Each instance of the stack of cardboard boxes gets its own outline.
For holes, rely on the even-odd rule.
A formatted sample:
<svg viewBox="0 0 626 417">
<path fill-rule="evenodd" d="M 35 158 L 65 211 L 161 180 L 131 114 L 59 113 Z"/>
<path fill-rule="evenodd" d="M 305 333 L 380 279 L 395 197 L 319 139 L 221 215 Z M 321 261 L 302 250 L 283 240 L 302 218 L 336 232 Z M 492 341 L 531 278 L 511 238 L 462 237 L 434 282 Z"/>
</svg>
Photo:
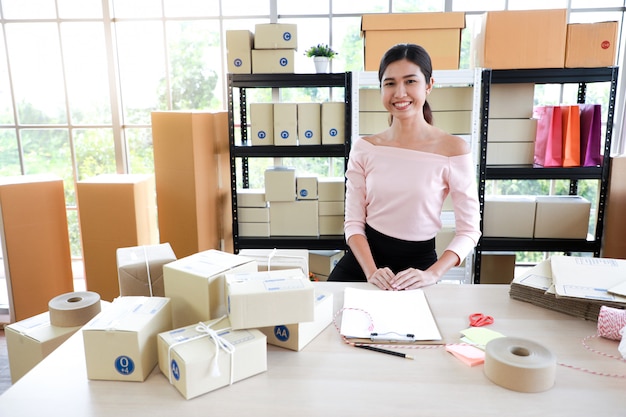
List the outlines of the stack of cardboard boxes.
<svg viewBox="0 0 626 417">
<path fill-rule="evenodd" d="M 276 73 L 294 73 L 294 58 L 297 47 L 297 26 L 293 24 L 256 24 L 254 33 L 248 30 L 226 30 L 226 40 L 228 72 L 241 74 Z"/>
</svg>

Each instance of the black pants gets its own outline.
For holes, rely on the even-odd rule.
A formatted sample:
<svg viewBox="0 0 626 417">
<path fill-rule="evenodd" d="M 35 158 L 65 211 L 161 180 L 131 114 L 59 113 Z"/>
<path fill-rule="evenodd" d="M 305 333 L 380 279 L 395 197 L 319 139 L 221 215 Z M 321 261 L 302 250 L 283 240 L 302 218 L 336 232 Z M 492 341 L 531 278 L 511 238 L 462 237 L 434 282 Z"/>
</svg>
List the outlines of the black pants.
<svg viewBox="0 0 626 417">
<path fill-rule="evenodd" d="M 407 241 L 390 237 L 383 234 L 366 225 L 365 232 L 375 262 L 378 268 L 388 267 L 395 273 L 410 268 L 425 270 L 437 261 L 434 238 L 427 241 Z M 328 281 L 366 282 L 367 279 L 361 267 L 352 252 L 348 250 L 345 255 L 337 264 L 329 276 Z"/>
</svg>

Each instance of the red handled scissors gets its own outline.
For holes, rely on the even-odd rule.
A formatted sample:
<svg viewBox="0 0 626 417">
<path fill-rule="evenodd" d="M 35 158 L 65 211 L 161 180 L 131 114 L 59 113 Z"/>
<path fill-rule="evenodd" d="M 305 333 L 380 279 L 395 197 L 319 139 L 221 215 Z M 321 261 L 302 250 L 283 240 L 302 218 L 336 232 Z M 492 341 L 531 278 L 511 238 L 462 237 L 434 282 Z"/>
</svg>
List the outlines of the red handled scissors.
<svg viewBox="0 0 626 417">
<path fill-rule="evenodd" d="M 474 313 L 469 316 L 470 324 L 470 326 L 475 327 L 479 327 L 487 325 L 492 324 L 494 321 L 493 317 L 489 316 L 485 316 L 484 314 L 480 313 Z"/>
</svg>

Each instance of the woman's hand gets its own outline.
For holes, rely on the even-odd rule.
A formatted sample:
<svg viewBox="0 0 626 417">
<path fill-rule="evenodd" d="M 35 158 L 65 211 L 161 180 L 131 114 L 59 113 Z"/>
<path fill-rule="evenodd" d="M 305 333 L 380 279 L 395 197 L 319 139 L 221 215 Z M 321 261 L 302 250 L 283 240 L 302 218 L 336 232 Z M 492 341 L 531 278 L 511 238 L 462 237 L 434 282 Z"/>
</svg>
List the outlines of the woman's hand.
<svg viewBox="0 0 626 417">
<path fill-rule="evenodd" d="M 371 283 L 384 290 L 395 290 L 389 282 L 394 279 L 394 273 L 387 267 L 384 268 L 379 268 L 374 271 L 367 279 L 368 282 Z"/>
<path fill-rule="evenodd" d="M 389 283 L 393 290 L 408 290 L 420 288 L 432 285 L 438 282 L 440 276 L 434 272 L 430 270 L 423 271 L 418 269 L 411 268 L 401 271 L 392 278 Z"/>
</svg>

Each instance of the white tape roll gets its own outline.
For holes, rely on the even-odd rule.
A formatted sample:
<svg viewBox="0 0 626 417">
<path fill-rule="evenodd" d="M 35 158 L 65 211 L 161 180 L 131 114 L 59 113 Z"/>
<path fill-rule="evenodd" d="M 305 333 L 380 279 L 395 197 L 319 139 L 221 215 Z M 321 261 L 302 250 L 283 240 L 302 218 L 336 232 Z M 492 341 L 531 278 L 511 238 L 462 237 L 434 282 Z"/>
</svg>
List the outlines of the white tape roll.
<svg viewBox="0 0 626 417">
<path fill-rule="evenodd" d="M 494 383 L 511 390 L 530 393 L 548 390 L 554 385 L 556 369 L 556 358 L 552 352 L 538 343 L 524 339 L 511 337 L 496 338 L 487 343 L 484 365 L 484 373 Z"/>
<path fill-rule="evenodd" d="M 48 305 L 50 318 L 50 323 L 55 326 L 64 327 L 72 327 L 81 326 L 85 324 L 94 317 L 101 311 L 100 297 L 98 293 L 86 291 L 87 292 L 73 292 L 59 295 L 50 300 Z"/>
</svg>

